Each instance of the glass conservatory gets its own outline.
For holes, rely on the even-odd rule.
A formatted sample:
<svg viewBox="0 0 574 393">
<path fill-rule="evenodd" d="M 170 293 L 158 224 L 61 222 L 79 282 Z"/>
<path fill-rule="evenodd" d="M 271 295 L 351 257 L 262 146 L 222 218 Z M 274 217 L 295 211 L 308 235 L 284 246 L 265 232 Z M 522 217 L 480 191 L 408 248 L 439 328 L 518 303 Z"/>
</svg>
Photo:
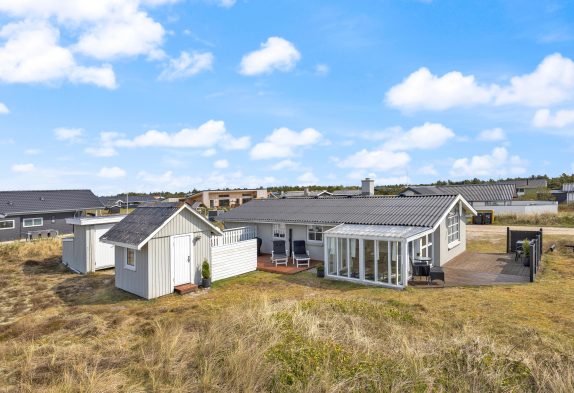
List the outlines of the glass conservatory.
<svg viewBox="0 0 574 393">
<path fill-rule="evenodd" d="M 325 232 L 325 276 L 330 278 L 372 285 L 377 285 L 394 288 L 403 288 L 407 286 L 411 273 L 410 268 L 412 261 L 424 260 L 432 265 L 434 258 L 433 251 L 434 233 L 432 228 L 426 227 L 342 224 Z"/>
</svg>

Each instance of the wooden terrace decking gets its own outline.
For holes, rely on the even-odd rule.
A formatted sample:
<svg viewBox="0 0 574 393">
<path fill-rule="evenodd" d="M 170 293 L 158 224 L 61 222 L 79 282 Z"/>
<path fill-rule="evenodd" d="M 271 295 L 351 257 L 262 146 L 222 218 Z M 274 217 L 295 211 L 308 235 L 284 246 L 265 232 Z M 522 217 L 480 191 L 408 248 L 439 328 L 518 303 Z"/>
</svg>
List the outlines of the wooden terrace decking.
<svg viewBox="0 0 574 393">
<path fill-rule="evenodd" d="M 479 253 L 466 251 L 453 259 L 444 265 L 443 269 L 445 273 L 445 286 L 449 287 L 472 286 L 525 283 L 529 282 L 529 267 L 523 265 L 521 260 L 515 261 L 514 254 L 498 253 Z M 429 286 L 426 282 L 418 279 L 409 282 L 409 285 L 422 288 L 442 287 L 442 283 L 436 282 Z"/>
<path fill-rule="evenodd" d="M 310 266 L 297 267 L 290 258 L 287 266 L 283 265 L 279 265 L 277 266 L 271 262 L 271 254 L 263 254 L 258 256 L 257 265 L 257 270 L 266 272 L 284 274 L 295 274 L 307 270 L 314 268 L 324 262 L 321 261 L 311 259 Z"/>
</svg>

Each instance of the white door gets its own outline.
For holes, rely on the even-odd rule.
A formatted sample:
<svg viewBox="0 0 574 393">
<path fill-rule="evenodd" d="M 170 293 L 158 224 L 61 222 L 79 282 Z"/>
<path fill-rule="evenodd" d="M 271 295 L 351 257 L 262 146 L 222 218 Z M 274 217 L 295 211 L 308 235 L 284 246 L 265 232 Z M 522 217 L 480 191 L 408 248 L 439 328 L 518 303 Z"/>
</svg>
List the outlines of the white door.
<svg viewBox="0 0 574 393">
<path fill-rule="evenodd" d="M 191 280 L 192 264 L 191 235 L 183 235 L 179 236 L 173 236 L 171 240 L 172 271 L 172 277 L 173 285 L 176 286 L 189 283 L 193 280 Z"/>
<path fill-rule="evenodd" d="M 104 243 L 99 241 L 99 238 L 105 234 L 114 225 L 112 224 L 111 224 L 95 228 L 95 250 L 94 255 L 95 259 L 94 264 L 94 268 L 97 269 L 106 268 L 115 266 L 115 249 L 114 245 Z"/>
</svg>

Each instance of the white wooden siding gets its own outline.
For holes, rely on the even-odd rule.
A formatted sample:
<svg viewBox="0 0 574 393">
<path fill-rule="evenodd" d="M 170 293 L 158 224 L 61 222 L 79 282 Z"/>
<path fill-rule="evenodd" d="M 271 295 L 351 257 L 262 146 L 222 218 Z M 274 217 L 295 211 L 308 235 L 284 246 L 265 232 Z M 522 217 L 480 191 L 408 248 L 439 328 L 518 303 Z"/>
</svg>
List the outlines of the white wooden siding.
<svg viewBox="0 0 574 393">
<path fill-rule="evenodd" d="M 218 246 L 212 248 L 212 280 L 216 281 L 246 273 L 255 271 L 257 267 L 257 239 L 243 241 L 233 244 Z"/>
<path fill-rule="evenodd" d="M 257 236 L 257 228 L 254 226 L 246 226 L 244 227 L 227 229 L 223 231 L 223 236 L 216 236 L 212 237 L 211 242 L 211 246 L 216 247 L 253 239 Z"/>
<path fill-rule="evenodd" d="M 125 248 L 117 246 L 115 248 L 115 286 L 121 289 L 147 299 L 150 299 L 148 288 L 148 261 L 148 246 L 146 245 L 140 250 L 135 252 L 136 258 L 136 270 L 131 270 L 124 267 L 124 258 Z"/>
</svg>

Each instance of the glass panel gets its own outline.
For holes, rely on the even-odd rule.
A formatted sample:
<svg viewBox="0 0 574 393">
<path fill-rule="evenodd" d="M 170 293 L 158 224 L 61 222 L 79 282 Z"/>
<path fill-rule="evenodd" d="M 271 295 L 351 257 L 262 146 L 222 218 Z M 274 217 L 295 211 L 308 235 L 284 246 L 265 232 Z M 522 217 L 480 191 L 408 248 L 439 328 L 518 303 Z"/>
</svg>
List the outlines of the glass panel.
<svg viewBox="0 0 574 393">
<path fill-rule="evenodd" d="M 347 276 L 348 271 L 347 258 L 347 239 L 338 239 L 338 257 L 339 271 L 339 275 L 343 276 Z"/>
<path fill-rule="evenodd" d="M 372 240 L 364 240 L 364 248 L 365 270 L 365 280 L 374 281 L 375 279 L 375 242 Z"/>
<path fill-rule="evenodd" d="M 399 275 L 398 266 L 400 259 L 400 243 L 398 242 L 391 242 L 391 284 L 398 285 L 399 279 Z"/>
<path fill-rule="evenodd" d="M 359 256 L 360 252 L 359 247 L 359 239 L 349 239 L 350 255 L 350 265 L 351 273 L 350 277 L 358 279 L 360 278 L 360 263 Z"/>
<path fill-rule="evenodd" d="M 378 241 L 378 249 L 377 268 L 378 274 L 377 281 L 381 282 L 388 283 L 389 279 L 388 264 L 388 241 Z"/>
<path fill-rule="evenodd" d="M 337 239 L 335 238 L 329 238 L 327 243 L 327 247 L 328 269 L 329 274 L 333 275 L 337 275 L 336 266 L 336 243 Z"/>
<path fill-rule="evenodd" d="M 126 265 L 131 266 L 131 267 L 135 266 L 135 254 L 134 250 L 132 250 L 128 249 L 127 252 L 126 261 Z"/>
</svg>

